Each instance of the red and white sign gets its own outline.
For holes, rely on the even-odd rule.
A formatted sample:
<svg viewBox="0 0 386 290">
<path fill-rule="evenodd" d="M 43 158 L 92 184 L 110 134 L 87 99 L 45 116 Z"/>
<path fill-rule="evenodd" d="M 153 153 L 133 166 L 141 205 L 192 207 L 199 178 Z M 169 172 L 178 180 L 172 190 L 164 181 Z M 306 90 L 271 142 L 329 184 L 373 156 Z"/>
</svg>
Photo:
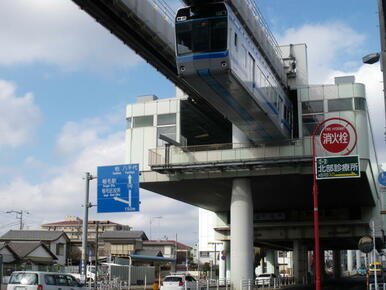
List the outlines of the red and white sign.
<svg viewBox="0 0 386 290">
<path fill-rule="evenodd" d="M 355 147 L 357 142 L 357 135 L 356 131 L 354 127 L 351 123 L 344 119 L 332 118 L 333 123 L 328 122 L 320 134 L 320 142 L 323 148 L 327 151 L 331 153 L 339 153 L 343 155 L 347 155 L 351 153 Z"/>
</svg>

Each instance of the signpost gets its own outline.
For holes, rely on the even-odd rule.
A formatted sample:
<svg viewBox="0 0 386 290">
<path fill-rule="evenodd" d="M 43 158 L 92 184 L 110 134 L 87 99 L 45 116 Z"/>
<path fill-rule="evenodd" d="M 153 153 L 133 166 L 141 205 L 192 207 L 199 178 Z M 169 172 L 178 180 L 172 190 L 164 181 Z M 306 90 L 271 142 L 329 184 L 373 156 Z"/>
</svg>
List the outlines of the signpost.
<svg viewBox="0 0 386 290">
<path fill-rule="evenodd" d="M 336 157 L 316 157 L 316 174 L 317 174 L 316 178 L 318 179 L 345 178 L 360 177 L 360 169 L 359 156 L 340 156 Z"/>
<path fill-rule="evenodd" d="M 139 211 L 139 164 L 127 164 L 125 165 L 118 165 L 98 167 L 98 184 L 97 193 L 98 199 L 97 212 L 99 213 L 114 212 L 134 212 Z"/>
<path fill-rule="evenodd" d="M 319 233 L 319 219 L 318 196 L 318 192 L 317 177 L 318 171 L 316 159 L 316 145 L 315 138 L 321 128 L 324 128 L 320 133 L 320 143 L 323 148 L 330 153 L 335 154 L 339 154 L 345 156 L 349 155 L 354 149 L 357 143 L 357 133 L 353 125 L 343 118 L 329 118 L 320 123 L 314 130 L 312 136 L 312 161 L 313 183 L 313 200 L 314 222 L 314 232 L 315 248 L 314 252 L 315 258 L 315 286 L 316 290 L 321 290 L 320 275 L 320 256 Z M 335 178 L 342 173 L 342 163 L 329 163 L 329 158 L 324 157 L 324 160 L 320 159 L 319 173 L 328 179 L 328 175 L 334 172 L 333 176 L 329 178 Z M 358 163 L 358 171 L 359 169 L 359 161 Z"/>
</svg>

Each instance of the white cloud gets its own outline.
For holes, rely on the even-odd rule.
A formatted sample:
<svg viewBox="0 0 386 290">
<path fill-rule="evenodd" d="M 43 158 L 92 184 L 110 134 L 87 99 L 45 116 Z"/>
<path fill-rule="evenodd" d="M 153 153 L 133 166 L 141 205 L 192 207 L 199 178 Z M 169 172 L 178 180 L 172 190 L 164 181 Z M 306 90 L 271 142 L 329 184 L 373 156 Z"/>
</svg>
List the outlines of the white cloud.
<svg viewBox="0 0 386 290">
<path fill-rule="evenodd" d="M 380 162 L 386 162 L 386 148 L 384 138 L 385 126 L 384 112 L 382 75 L 379 65 L 360 65 L 360 53 L 365 37 L 361 35 L 345 24 L 337 22 L 330 22 L 323 24 L 309 24 L 296 28 L 289 28 L 279 39 L 280 43 L 284 44 L 293 43 L 306 43 L 308 50 L 308 66 L 311 84 L 319 84 L 334 83 L 334 77 L 345 75 L 355 75 L 356 81 L 366 85 L 366 92 L 370 117 L 372 122 L 374 137 Z M 342 64 L 342 56 L 346 60 Z"/>
<path fill-rule="evenodd" d="M 287 44 L 291 43 L 295 44 L 300 43 L 306 43 L 308 50 L 308 60 L 310 79 L 311 83 L 321 83 L 330 72 L 332 69 L 336 68 L 337 63 L 343 63 L 339 60 L 342 56 L 346 57 L 353 54 L 358 49 L 365 39 L 365 37 L 343 23 L 337 22 L 328 22 L 330 23 L 318 24 L 309 24 L 296 28 L 290 28 L 277 38 L 280 44 Z M 348 62 L 347 64 L 352 66 L 352 62 Z"/>
<path fill-rule="evenodd" d="M 83 68 L 93 69 L 124 68 L 137 64 L 141 59 L 119 40 L 78 7 L 70 0 L 0 0 L 0 38 L 7 41 L 2 41 L 0 48 L 0 65 L 12 65 L 38 62 L 56 65 L 66 70 L 75 70 Z"/>
<path fill-rule="evenodd" d="M 10 146 L 11 147 L 17 147 L 31 140 L 35 128 L 39 122 L 41 117 L 40 109 L 36 105 L 34 102 L 34 98 L 32 94 L 28 93 L 23 96 L 19 97 L 16 94 L 16 86 L 9 82 L 0 80 L 0 147 Z"/>
<path fill-rule="evenodd" d="M 67 122 L 63 127 L 56 142 L 56 146 L 60 154 L 61 153 L 65 153 L 65 154 L 77 152 L 77 151 L 82 149 L 89 144 L 98 142 L 99 136 L 103 133 L 107 132 L 109 128 L 108 124 L 100 119 L 97 118 L 93 119 L 82 120 L 81 122 Z"/>
<path fill-rule="evenodd" d="M 25 166 L 45 168 L 45 170 L 54 172 L 53 177 L 49 181 L 38 184 L 33 184 L 21 178 L 16 178 L 0 186 L 0 196 L 4 197 L 0 205 L 0 212 L 13 208 L 27 210 L 31 213 L 25 217 L 27 224 L 30 228 L 38 228 L 43 223 L 62 220 L 69 215 L 83 217 L 83 209 L 80 204 L 84 203 L 85 182 L 82 178 L 87 171 L 96 176 L 96 166 L 118 164 L 124 163 L 124 132 L 114 132 L 106 133 L 109 125 L 109 120 L 96 118 L 92 120 L 83 120 L 79 122 L 69 122 L 65 124 L 58 138 L 58 145 L 63 152 L 72 154 L 67 164 L 60 168 L 56 167 L 47 168 L 47 164 L 41 164 L 37 159 L 30 156 L 25 160 Z M 149 222 L 151 216 L 162 216 L 161 220 L 154 222 L 152 229 L 152 238 L 158 238 L 166 236 L 170 239 L 175 239 L 175 234 L 179 233 L 178 239 L 190 243 L 196 242 L 197 232 L 197 212 L 196 208 L 182 203 L 141 189 L 141 211 L 137 213 L 113 214 L 96 214 L 96 208 L 90 209 L 90 219 L 107 219 L 130 225 L 137 230 L 143 230 L 149 235 Z M 96 180 L 91 180 L 90 185 L 90 200 L 94 205 L 96 202 Z M 0 222 L 0 232 L 7 230 L 7 227 L 2 228 Z M 72 139 L 82 139 L 79 141 L 72 141 Z M 16 224 L 12 227 L 17 228 Z"/>
<path fill-rule="evenodd" d="M 378 159 L 379 163 L 386 162 L 386 148 L 384 131 L 385 133 L 385 110 L 383 90 L 383 77 L 379 63 L 372 65 L 362 65 L 355 71 L 348 72 L 331 70 L 322 83 L 333 83 L 336 76 L 349 75 L 355 75 L 356 82 L 365 84 L 366 88 L 366 96 L 370 119 L 372 124 L 373 136 L 377 151 Z"/>
</svg>

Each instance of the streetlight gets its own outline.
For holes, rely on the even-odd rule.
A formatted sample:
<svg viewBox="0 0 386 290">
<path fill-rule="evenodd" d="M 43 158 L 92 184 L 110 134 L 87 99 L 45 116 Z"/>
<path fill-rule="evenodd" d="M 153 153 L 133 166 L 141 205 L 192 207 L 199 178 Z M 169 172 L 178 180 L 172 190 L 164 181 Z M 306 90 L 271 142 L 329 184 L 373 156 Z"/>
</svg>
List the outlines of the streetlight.
<svg viewBox="0 0 386 290">
<path fill-rule="evenodd" d="M 150 233 L 149 237 L 150 235 L 150 241 L 152 238 L 152 220 L 155 219 L 161 219 L 164 217 L 160 216 L 156 216 L 154 217 L 150 217 Z"/>
</svg>

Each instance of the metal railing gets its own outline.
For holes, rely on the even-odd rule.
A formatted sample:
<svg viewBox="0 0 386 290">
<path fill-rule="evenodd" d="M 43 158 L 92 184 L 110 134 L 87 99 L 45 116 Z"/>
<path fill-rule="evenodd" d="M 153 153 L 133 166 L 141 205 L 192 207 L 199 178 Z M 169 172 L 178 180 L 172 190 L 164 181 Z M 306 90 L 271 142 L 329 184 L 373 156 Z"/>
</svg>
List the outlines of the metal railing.
<svg viewBox="0 0 386 290">
<path fill-rule="evenodd" d="M 154 7 L 162 13 L 167 21 L 174 26 L 175 22 L 176 11 L 169 6 L 165 0 L 151 0 L 153 4 Z"/>
<path fill-rule="evenodd" d="M 277 278 L 271 278 L 255 280 L 242 280 L 241 283 L 241 290 L 251 290 L 259 288 L 260 289 L 278 289 L 289 286 L 290 285 L 295 285 L 295 279 L 292 277 L 279 277 Z"/>
<path fill-rule="evenodd" d="M 210 163 L 232 162 L 254 160 L 262 160 L 285 159 L 304 158 L 311 156 L 311 142 L 309 138 L 293 140 L 292 141 L 281 145 L 257 145 L 259 146 L 248 144 L 218 144 L 180 147 L 172 146 L 165 148 L 164 146 L 149 150 L 149 166 L 180 165 L 188 164 L 192 165 Z"/>
<path fill-rule="evenodd" d="M 215 279 L 209 279 L 205 280 L 201 278 L 200 280 L 189 282 L 184 284 L 185 290 L 225 290 L 231 289 L 230 284 L 230 280 L 222 279 L 217 280 Z M 97 288 L 101 290 L 124 290 L 129 289 L 127 281 L 123 281 L 118 279 L 111 280 L 102 280 L 97 282 Z M 148 285 L 144 285 L 139 285 L 135 286 L 135 289 L 141 289 L 139 288 L 147 289 L 153 287 L 149 283 Z M 133 288 L 133 286 L 130 287 Z"/>
<path fill-rule="evenodd" d="M 386 283 L 378 283 L 378 287 L 376 289 L 376 284 L 374 283 L 370 283 L 369 286 L 369 290 L 386 290 Z"/>
<path fill-rule="evenodd" d="M 235 7 L 239 7 L 240 11 L 239 12 L 252 33 L 251 37 L 254 41 L 256 45 L 260 47 L 262 51 L 266 56 L 267 62 L 271 67 L 278 77 L 281 82 L 285 84 L 287 78 L 284 69 L 284 63 L 282 57 L 282 53 L 277 41 L 273 35 L 269 27 L 262 14 L 258 8 L 255 0 L 246 0 L 242 1 L 234 0 L 229 0 Z M 249 9 L 244 9 L 243 6 L 247 7 Z"/>
</svg>

